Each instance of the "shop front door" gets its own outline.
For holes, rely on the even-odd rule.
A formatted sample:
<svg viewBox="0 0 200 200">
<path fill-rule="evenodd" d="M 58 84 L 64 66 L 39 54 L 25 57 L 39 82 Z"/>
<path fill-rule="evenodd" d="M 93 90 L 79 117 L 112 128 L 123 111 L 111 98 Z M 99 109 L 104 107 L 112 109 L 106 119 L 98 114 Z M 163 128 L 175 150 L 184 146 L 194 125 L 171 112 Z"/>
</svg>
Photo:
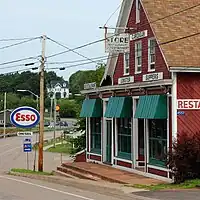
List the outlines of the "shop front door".
<svg viewBox="0 0 200 200">
<path fill-rule="evenodd" d="M 112 148 L 112 120 L 107 120 L 106 123 L 107 130 L 106 133 L 107 137 L 106 146 L 106 163 L 111 164 L 111 160 Z"/>
<path fill-rule="evenodd" d="M 144 134 L 145 136 L 144 131 L 144 119 L 138 119 L 138 163 L 139 161 L 138 165 L 140 166 L 144 166 L 145 154 L 144 155 L 145 150 L 144 145 Z"/>
</svg>

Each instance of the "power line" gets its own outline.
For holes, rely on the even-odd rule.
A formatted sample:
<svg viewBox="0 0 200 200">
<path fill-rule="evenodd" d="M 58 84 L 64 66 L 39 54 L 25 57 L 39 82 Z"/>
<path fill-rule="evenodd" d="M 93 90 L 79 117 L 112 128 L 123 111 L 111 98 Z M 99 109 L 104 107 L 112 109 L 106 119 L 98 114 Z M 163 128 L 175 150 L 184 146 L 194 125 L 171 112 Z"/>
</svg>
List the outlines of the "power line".
<svg viewBox="0 0 200 200">
<path fill-rule="evenodd" d="M 29 39 L 25 41 L 20 42 L 9 45 L 1 47 L 0 46 L 0 50 L 8 48 L 15 46 L 21 45 L 22 44 L 27 43 L 36 39 L 39 39 L 41 37 L 37 37 L 35 38 Z"/>
<path fill-rule="evenodd" d="M 51 62 L 47 62 L 47 64 L 54 65 L 62 64 L 66 64 L 69 63 L 67 64 L 74 63 L 87 61 L 87 59 L 80 59 L 82 60 L 77 60 L 65 61 Z M 103 58 L 101 59 L 105 58 L 109 58 L 113 56 L 98 56 L 100 57 L 95 57 L 91 58 L 93 61 L 97 59 L 100 59 Z"/>
<path fill-rule="evenodd" d="M 24 61 L 26 60 L 37 59 L 39 56 L 35 57 L 29 57 L 21 59 L 10 61 L 2 63 L 0 63 L 0 65 L 5 65 L 14 63 Z"/>
<path fill-rule="evenodd" d="M 76 54 L 82 57 L 87 59 L 88 60 L 92 61 L 92 62 L 96 63 L 96 62 L 89 58 L 85 56 L 80 53 L 75 51 L 76 50 L 71 49 L 65 45 L 61 44 L 61 43 L 54 40 L 48 37 L 46 38 L 53 42 L 59 45 L 60 46 L 61 46 L 69 50 L 70 51 L 71 51 Z"/>
<path fill-rule="evenodd" d="M 199 4 L 197 4 L 193 6 L 187 8 L 179 11 L 165 16 L 157 19 L 150 22 L 150 24 L 163 20 L 170 17 L 181 13 L 192 9 L 197 7 L 200 6 L 200 2 Z M 141 26 L 144 26 L 148 24 L 148 23 L 144 24 Z"/>
<path fill-rule="evenodd" d="M 14 65 L 4 67 L 0 67 L 0 70 L 4 69 L 17 68 L 15 67 L 25 66 L 29 66 L 33 65 L 37 63 L 40 63 L 38 62 L 31 62 L 33 63 L 29 63 Z"/>
<path fill-rule="evenodd" d="M 38 37 L 31 37 L 29 38 L 12 38 L 0 39 L 0 42 L 15 41 L 24 40 L 28 40 L 33 39 Z"/>
<path fill-rule="evenodd" d="M 104 28 L 109 21 L 111 19 L 121 6 L 123 2 L 123 0 L 122 1 L 113 13 L 111 13 L 110 17 L 109 17 L 104 26 Z"/>
</svg>

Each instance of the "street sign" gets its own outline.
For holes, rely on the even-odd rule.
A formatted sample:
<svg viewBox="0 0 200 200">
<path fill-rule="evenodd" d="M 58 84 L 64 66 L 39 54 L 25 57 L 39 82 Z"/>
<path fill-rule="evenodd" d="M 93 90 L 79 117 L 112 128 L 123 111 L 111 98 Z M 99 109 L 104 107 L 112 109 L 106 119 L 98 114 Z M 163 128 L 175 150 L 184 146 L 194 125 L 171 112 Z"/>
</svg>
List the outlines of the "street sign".
<svg viewBox="0 0 200 200">
<path fill-rule="evenodd" d="M 24 138 L 23 149 L 24 152 L 31 152 L 32 150 L 32 143 L 31 138 Z"/>
<path fill-rule="evenodd" d="M 25 137 L 34 135 L 33 134 L 33 132 L 19 132 L 18 131 L 17 136 Z"/>
<path fill-rule="evenodd" d="M 108 53 L 122 53 L 129 52 L 130 50 L 130 35 L 126 33 L 124 33 L 117 35 L 112 33 L 108 33 L 106 34 L 105 45 L 105 49 L 106 47 L 105 52 Z"/>
<path fill-rule="evenodd" d="M 31 107 L 23 106 L 25 107 L 20 107 L 16 109 L 11 113 L 10 118 L 11 123 L 15 126 L 21 128 L 30 128 L 34 127 L 38 124 L 40 120 L 40 116 L 39 112 L 35 109 Z"/>
<path fill-rule="evenodd" d="M 57 112 L 60 111 L 60 106 L 58 105 L 56 105 L 56 110 Z"/>
</svg>

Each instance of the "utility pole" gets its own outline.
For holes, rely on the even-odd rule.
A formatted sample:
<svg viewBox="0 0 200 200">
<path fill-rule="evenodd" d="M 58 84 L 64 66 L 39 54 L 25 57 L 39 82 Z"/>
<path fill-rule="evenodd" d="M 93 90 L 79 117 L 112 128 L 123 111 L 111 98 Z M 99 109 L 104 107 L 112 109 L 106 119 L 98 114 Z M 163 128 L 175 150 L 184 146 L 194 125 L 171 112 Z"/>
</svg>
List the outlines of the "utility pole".
<svg viewBox="0 0 200 200">
<path fill-rule="evenodd" d="M 55 142 L 56 138 L 55 139 L 56 131 L 56 95 L 54 98 L 54 149 L 56 145 L 55 146 L 56 140 Z"/>
<path fill-rule="evenodd" d="M 6 111 L 7 107 L 6 109 L 7 100 L 7 96 L 6 98 L 7 94 L 5 91 L 4 96 L 4 138 L 6 138 Z"/>
<path fill-rule="evenodd" d="M 46 39 L 46 35 L 43 35 L 42 38 L 42 55 L 40 71 L 40 117 L 39 134 L 39 141 L 38 154 L 39 152 L 38 161 L 38 171 L 43 171 L 43 149 L 44 131 L 44 73 L 45 57 L 45 53 Z"/>
</svg>

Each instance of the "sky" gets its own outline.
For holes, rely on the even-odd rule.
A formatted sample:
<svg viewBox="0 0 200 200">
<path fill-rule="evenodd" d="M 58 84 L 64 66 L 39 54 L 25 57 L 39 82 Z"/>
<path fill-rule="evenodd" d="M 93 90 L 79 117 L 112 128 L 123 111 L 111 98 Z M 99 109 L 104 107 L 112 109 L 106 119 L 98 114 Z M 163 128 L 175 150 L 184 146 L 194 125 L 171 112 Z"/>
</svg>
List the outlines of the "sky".
<svg viewBox="0 0 200 200">
<path fill-rule="evenodd" d="M 22 41 L 1 41 L 3 39 L 30 38 L 44 35 L 70 48 L 74 48 L 96 40 L 103 39 L 104 35 L 104 30 L 98 28 L 104 25 L 110 16 L 118 7 L 123 0 L 56 0 L 7 0 L 1 0 L 0 13 L 0 22 L 1 26 L 0 36 L 0 74 L 27 68 L 23 66 L 15 66 L 20 64 L 24 65 L 25 64 L 38 61 L 37 59 L 18 62 L 12 64 L 2 65 L 2 63 L 21 59 L 29 57 L 36 57 L 41 55 L 41 50 L 42 44 L 40 39 L 38 39 L 19 45 L 7 48 L 1 48 L 9 45 L 17 43 Z M 93 58 L 107 55 L 104 48 L 104 42 L 101 42 L 78 50 L 78 52 L 89 58 Z M 89 63 L 91 64 L 68 68 L 64 71 L 53 69 L 59 76 L 63 76 L 67 80 L 74 73 L 79 70 L 86 70 L 95 69 L 95 63 Z M 70 52 L 47 59 L 47 63 L 69 61 L 85 60 L 86 59 Z M 47 39 L 45 53 L 46 57 L 53 54 L 67 50 Z M 120 9 L 119 8 L 106 25 L 109 27 L 115 27 Z M 69 64 L 48 64 L 44 67 L 48 70 L 52 68 L 66 67 L 78 63 Z M 34 67 L 38 67 L 40 63 L 36 63 Z"/>
</svg>

